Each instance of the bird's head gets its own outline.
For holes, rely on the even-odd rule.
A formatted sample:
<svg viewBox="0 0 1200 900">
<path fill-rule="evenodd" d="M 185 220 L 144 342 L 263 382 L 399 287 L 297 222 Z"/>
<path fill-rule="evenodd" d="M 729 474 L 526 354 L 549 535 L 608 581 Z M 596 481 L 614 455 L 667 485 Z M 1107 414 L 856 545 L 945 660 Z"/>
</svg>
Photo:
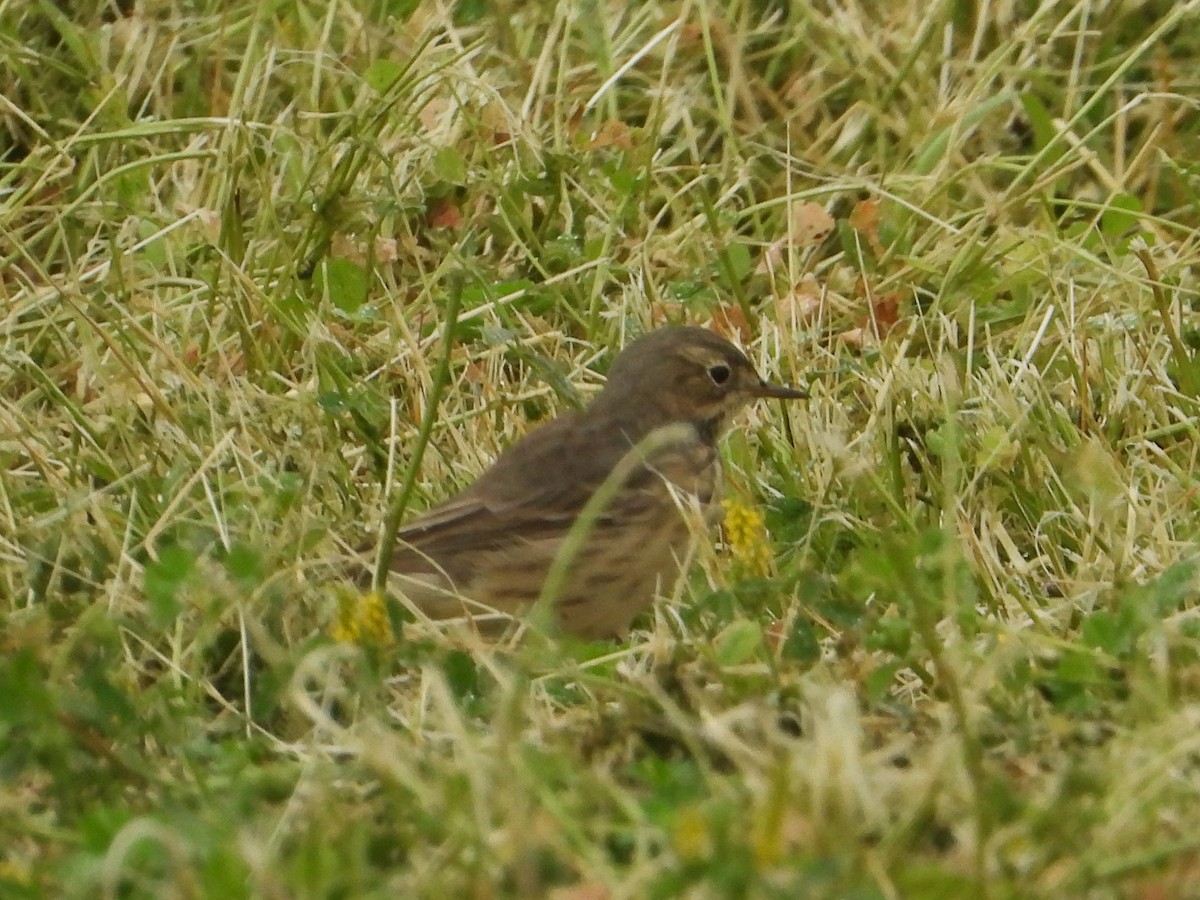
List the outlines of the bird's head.
<svg viewBox="0 0 1200 900">
<path fill-rule="evenodd" d="M 628 421 L 639 421 L 653 427 L 679 422 L 693 423 L 716 436 L 727 427 L 731 418 L 746 405 L 759 398 L 801 399 L 807 396 L 805 391 L 766 382 L 743 353 L 729 341 L 706 329 L 689 326 L 670 326 L 653 331 L 630 344 L 614 361 L 605 388 L 592 409 Z"/>
</svg>

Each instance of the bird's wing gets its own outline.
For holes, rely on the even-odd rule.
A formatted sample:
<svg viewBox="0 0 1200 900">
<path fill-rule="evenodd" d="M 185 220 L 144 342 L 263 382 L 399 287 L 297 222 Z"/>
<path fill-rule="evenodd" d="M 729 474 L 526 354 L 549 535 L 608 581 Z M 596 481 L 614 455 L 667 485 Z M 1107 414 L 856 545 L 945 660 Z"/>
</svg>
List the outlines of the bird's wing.
<svg viewBox="0 0 1200 900">
<path fill-rule="evenodd" d="M 627 441 L 613 440 L 612 434 L 599 434 L 571 415 L 551 421 L 509 448 L 485 474 L 468 489 L 413 520 L 399 532 L 392 570 L 407 572 L 441 571 L 454 581 L 469 580 L 472 555 L 563 535 L 599 486 L 631 448 Z M 620 501 L 601 511 L 593 524 L 598 528 L 636 519 L 660 503 L 666 481 L 708 503 L 711 486 L 699 484 L 698 474 L 716 459 L 714 447 L 693 437 L 659 447 L 645 464 L 637 466 L 628 476 Z"/>
<path fill-rule="evenodd" d="M 415 572 L 442 569 L 457 581 L 470 554 L 501 549 L 508 545 L 561 533 L 572 521 L 595 488 L 615 462 L 611 462 L 572 415 L 545 424 L 509 448 L 481 478 L 463 492 L 417 517 L 399 531 L 392 566 L 393 570 Z"/>
</svg>

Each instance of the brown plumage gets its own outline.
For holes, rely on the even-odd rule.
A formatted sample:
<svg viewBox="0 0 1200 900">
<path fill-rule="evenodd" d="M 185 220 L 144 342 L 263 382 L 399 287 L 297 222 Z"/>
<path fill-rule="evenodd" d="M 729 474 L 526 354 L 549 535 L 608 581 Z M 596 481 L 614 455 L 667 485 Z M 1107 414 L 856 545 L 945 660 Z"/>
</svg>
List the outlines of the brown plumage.
<svg viewBox="0 0 1200 900">
<path fill-rule="evenodd" d="M 736 412 L 756 397 L 798 398 L 803 392 L 764 383 L 742 352 L 720 336 L 701 328 L 677 326 L 659 329 L 632 343 L 614 360 L 605 389 L 585 410 L 561 416 L 535 429 L 507 449 L 477 481 L 456 496 L 426 512 L 401 529 L 391 563 L 395 585 L 417 608 L 434 619 L 468 616 L 491 631 L 545 595 L 563 628 L 587 638 L 623 635 L 634 617 L 650 606 L 656 592 L 670 589 L 689 550 L 688 505 L 711 508 L 719 492 L 720 467 L 716 441 Z M 598 495 L 586 521 L 575 524 L 602 484 L 607 503 Z M 561 579 L 547 587 L 547 574 Z"/>
</svg>

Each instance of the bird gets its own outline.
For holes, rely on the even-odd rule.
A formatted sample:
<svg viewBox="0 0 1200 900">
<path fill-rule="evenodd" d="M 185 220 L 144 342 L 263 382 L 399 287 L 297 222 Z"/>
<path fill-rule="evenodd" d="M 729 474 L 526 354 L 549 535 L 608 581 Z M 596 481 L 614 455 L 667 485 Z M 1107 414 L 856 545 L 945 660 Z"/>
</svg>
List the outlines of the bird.
<svg viewBox="0 0 1200 900">
<path fill-rule="evenodd" d="M 495 635 L 540 603 L 551 609 L 561 630 L 585 639 L 623 638 L 636 617 L 651 607 L 658 592 L 671 589 L 687 560 L 697 508 L 710 519 L 719 506 L 721 471 L 718 441 L 739 411 L 759 398 L 802 399 L 807 391 L 766 382 L 741 350 L 723 337 L 700 326 L 669 325 L 645 333 L 616 356 L 602 390 L 585 409 L 566 413 L 534 428 L 506 449 L 478 479 L 456 495 L 401 526 L 389 562 L 391 576 L 408 602 L 431 620 L 464 619 L 483 632 Z"/>
</svg>

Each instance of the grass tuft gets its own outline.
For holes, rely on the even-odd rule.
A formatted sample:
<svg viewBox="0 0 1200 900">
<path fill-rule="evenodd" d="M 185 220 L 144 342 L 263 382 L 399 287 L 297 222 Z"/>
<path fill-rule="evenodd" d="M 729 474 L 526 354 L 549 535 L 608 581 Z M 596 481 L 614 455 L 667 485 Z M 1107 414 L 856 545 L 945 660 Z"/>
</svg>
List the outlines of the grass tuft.
<svg viewBox="0 0 1200 900">
<path fill-rule="evenodd" d="M 1200 637 L 1196 593 L 1200 204 L 1197 3 L 781 4 L 234 3 L 8 3 L 0 16 L 0 773 L 0 896 L 1164 897 L 1194 894 L 1200 848 Z M 593 397 L 616 350 L 647 329 L 676 320 L 706 324 L 738 340 L 766 376 L 809 389 L 804 406 L 755 408 L 724 447 L 731 505 L 724 537 L 622 645 L 527 640 L 493 644 L 406 618 L 373 595 L 343 602 L 341 572 L 377 539 L 392 503 L 420 510 L 465 485 L 530 426 Z"/>
</svg>

